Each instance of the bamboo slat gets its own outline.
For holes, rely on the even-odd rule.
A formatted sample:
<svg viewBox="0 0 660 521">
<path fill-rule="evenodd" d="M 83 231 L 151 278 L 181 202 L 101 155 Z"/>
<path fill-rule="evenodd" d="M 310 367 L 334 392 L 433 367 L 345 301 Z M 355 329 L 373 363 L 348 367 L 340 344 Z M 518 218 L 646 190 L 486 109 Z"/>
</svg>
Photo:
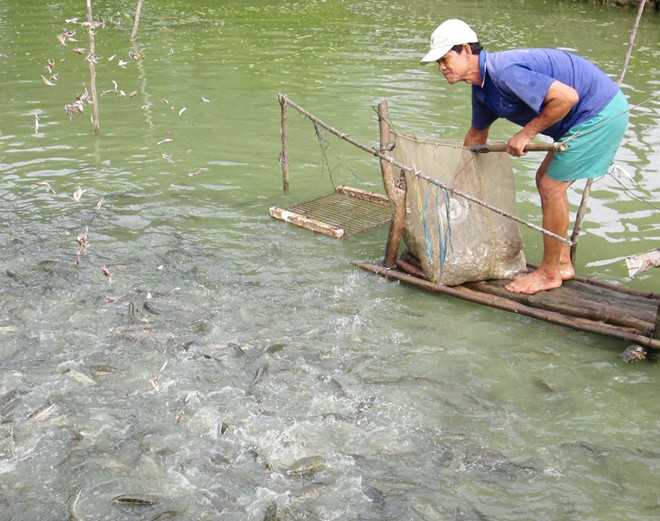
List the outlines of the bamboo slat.
<svg viewBox="0 0 660 521">
<path fill-rule="evenodd" d="M 273 217 L 319 233 L 325 234 L 337 238 L 348 238 L 365 231 L 379 226 L 389 221 L 391 217 L 391 211 L 387 199 L 377 194 L 349 187 L 340 187 L 336 192 L 307 201 L 296 203 L 285 209 L 275 207 L 270 209 L 269 214 Z"/>
</svg>

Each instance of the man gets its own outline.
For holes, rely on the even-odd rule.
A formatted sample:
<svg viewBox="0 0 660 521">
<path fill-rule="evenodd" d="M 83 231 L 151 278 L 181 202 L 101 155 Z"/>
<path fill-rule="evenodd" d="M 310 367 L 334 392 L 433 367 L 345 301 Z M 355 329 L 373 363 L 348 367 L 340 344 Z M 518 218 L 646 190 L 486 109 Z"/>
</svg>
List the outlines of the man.
<svg viewBox="0 0 660 521">
<path fill-rule="evenodd" d="M 615 82 L 593 64 L 582 57 L 563 51 L 550 49 L 525 49 L 488 53 L 483 50 L 474 31 L 464 21 L 451 19 L 440 25 L 431 35 L 431 51 L 421 60 L 422 64 L 436 62 L 449 83 L 465 82 L 472 85 L 472 123 L 464 141 L 464 146 L 486 144 L 490 126 L 497 118 L 504 118 L 523 127 L 507 142 L 507 152 L 513 156 L 525 155 L 524 148 L 540 133 L 568 143 L 568 150 L 561 152 L 549 152 L 542 162 L 536 174 L 536 183 L 541 199 L 544 228 L 562 237 L 567 237 L 569 218 L 567 189 L 577 179 L 600 177 L 607 172 L 625 132 L 628 120 L 628 105 L 625 97 Z M 511 282 L 505 287 L 511 292 L 529 294 L 560 287 L 563 281 L 574 277 L 568 245 L 545 234 L 543 258 L 538 269 Z"/>
</svg>

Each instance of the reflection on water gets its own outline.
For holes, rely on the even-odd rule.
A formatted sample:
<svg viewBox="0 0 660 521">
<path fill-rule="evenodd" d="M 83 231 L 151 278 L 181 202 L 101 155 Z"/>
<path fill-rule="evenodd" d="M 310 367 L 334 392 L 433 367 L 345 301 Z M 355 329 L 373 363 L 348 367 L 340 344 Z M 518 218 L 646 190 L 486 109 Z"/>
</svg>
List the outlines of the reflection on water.
<svg viewBox="0 0 660 521">
<path fill-rule="evenodd" d="M 417 67 L 431 31 L 445 16 L 472 18 L 490 49 L 538 44 L 574 48 L 617 75 L 635 12 L 580 3 L 504 2 L 297 2 L 145 2 L 138 41 L 130 44 L 132 0 L 93 6 L 108 22 L 97 38 L 102 136 L 93 138 L 87 112 L 69 122 L 63 107 L 85 89 L 87 65 L 71 48 L 87 46 L 84 30 L 65 48 L 56 41 L 66 18 L 83 17 L 79 2 L 63 1 L 51 8 L 0 1 L 3 121 L 0 130 L 0 372 L 0 519 L 145 520 L 203 519 L 359 519 L 363 520 L 600 519 L 644 520 L 657 518 L 657 479 L 660 463 L 656 365 L 622 365 L 619 342 L 441 298 L 357 271 L 349 262 L 381 258 L 388 230 L 377 229 L 342 242 L 271 221 L 268 207 L 324 194 L 340 183 L 380 190 L 377 163 L 327 135 L 318 140 L 309 122 L 290 117 L 292 195 L 282 196 L 279 175 L 279 90 L 359 141 L 375 143 L 377 128 L 372 105 L 387 96 L 395 121 L 408 132 L 462 138 L 469 112 L 469 91 L 447 86 L 433 69 Z M 579 262 L 582 273 L 659 291 L 657 275 L 651 271 L 630 282 L 622 259 L 657 246 L 658 100 L 647 102 L 657 88 L 657 16 L 645 17 L 624 90 L 637 107 L 618 160 L 634 179 L 607 177 L 595 184 Z M 539 220 L 532 173 L 538 158 L 526 157 L 516 164 L 521 216 Z M 49 58 L 59 73 L 54 87 L 40 82 Z M 144 49 L 145 59 L 118 66 L 133 48 Z M 526 236 L 530 259 L 538 252 L 538 236 Z M 494 138 L 505 138 L 509 127 L 501 125 Z"/>
</svg>

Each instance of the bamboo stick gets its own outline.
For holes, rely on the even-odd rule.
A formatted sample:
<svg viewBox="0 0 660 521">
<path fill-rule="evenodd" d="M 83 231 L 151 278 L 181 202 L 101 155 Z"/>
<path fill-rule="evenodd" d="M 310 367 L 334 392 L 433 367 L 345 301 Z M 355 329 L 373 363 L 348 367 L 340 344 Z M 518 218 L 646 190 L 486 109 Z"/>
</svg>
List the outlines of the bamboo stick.
<svg viewBox="0 0 660 521">
<path fill-rule="evenodd" d="M 390 203 L 389 199 L 381 194 L 380 194 L 342 185 L 336 188 L 336 192 L 358 199 L 384 205 L 389 205 Z"/>
<path fill-rule="evenodd" d="M 287 100 L 286 96 L 282 94 L 278 94 L 278 98 L 281 108 L 281 137 L 282 149 L 279 158 L 280 165 L 282 169 L 283 181 L 283 192 L 288 195 L 289 192 L 289 173 L 288 150 L 287 121 L 287 115 L 286 110 Z"/>
<path fill-rule="evenodd" d="M 655 267 L 660 267 L 660 249 L 656 249 L 647 253 L 626 257 L 626 264 L 628 271 L 630 277 L 634 277 L 638 274 Z"/>
<path fill-rule="evenodd" d="M 94 31 L 95 25 L 93 21 L 92 13 L 91 0 L 86 0 L 86 6 L 89 40 L 89 52 L 87 60 L 89 64 L 90 76 L 90 92 L 93 104 L 91 120 L 95 135 L 100 135 L 99 111 L 96 84 L 96 78 L 95 61 L 96 57 L 95 48 L 95 40 Z"/>
<path fill-rule="evenodd" d="M 138 0 L 134 19 L 134 24 L 133 29 L 131 35 L 131 40 L 135 40 L 137 35 L 140 17 L 142 6 L 143 0 Z"/>
<path fill-rule="evenodd" d="M 395 267 L 398 256 L 398 252 L 403 235 L 406 213 L 406 185 L 404 176 L 395 179 L 391 162 L 385 158 L 381 158 L 380 163 L 384 186 L 392 207 L 392 217 L 389 230 L 384 261 L 385 267 Z M 390 135 L 388 102 L 383 99 L 378 106 L 378 113 L 381 153 L 389 158 L 387 152 Z"/>
<path fill-rule="evenodd" d="M 281 208 L 274 207 L 269 210 L 269 214 L 273 217 L 319 233 L 331 236 L 336 238 L 340 238 L 344 237 L 345 233 L 343 229 L 318 220 Z"/>
<path fill-rule="evenodd" d="M 593 178 L 589 178 L 586 182 L 581 201 L 576 216 L 575 224 L 571 236 L 570 260 L 573 265 L 575 264 L 577 249 L 577 243 L 586 210 L 587 202 L 589 198 L 591 189 L 593 182 Z M 622 70 L 616 84 L 621 85 L 628 67 L 634 44 L 646 1 L 642 0 L 639 6 L 633 28 L 630 36 Z"/>
<path fill-rule="evenodd" d="M 430 291 L 444 294 L 472 302 L 508 311 L 579 330 L 614 337 L 655 349 L 660 349 L 660 340 L 648 337 L 626 328 L 614 326 L 577 317 L 570 317 L 560 313 L 533 308 L 505 298 L 481 293 L 461 286 L 451 287 L 433 283 L 396 269 L 390 269 L 380 266 L 366 263 L 354 262 L 357 267 L 380 275 L 386 278 L 406 282 Z"/>
<path fill-rule="evenodd" d="M 524 152 L 535 152 L 533 151 L 547 152 L 551 151 L 560 152 L 566 151 L 568 147 L 567 143 L 556 142 L 552 143 L 529 143 L 524 148 Z M 475 145 L 469 148 L 474 152 L 482 153 L 497 152 L 507 152 L 507 144 L 483 144 L 481 145 Z"/>
<path fill-rule="evenodd" d="M 289 105 L 316 124 L 327 130 L 341 139 L 355 146 L 360 149 L 380 158 L 405 171 L 441 188 L 501 215 L 556 239 L 570 246 L 571 242 L 567 239 L 561 236 L 495 207 L 479 199 L 457 189 L 452 188 L 437 180 L 424 175 L 421 171 L 397 161 L 393 158 L 374 148 L 360 143 L 348 135 L 327 124 L 281 93 L 278 97 L 283 102 Z"/>
<path fill-rule="evenodd" d="M 593 183 L 593 178 L 588 178 L 585 185 L 579 207 L 577 212 L 574 227 L 571 236 L 571 240 L 572 244 L 570 250 L 570 259 L 573 266 L 575 265 L 577 252 L 577 243 L 586 211 L 587 207 L 587 203 L 590 195 L 591 187 Z"/>
</svg>

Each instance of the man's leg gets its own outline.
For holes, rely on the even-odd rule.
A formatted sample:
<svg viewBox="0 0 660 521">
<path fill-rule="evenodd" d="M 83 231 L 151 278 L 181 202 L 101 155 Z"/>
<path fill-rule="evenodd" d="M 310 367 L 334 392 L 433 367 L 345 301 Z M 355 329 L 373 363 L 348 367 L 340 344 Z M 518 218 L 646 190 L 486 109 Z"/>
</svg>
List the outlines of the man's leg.
<svg viewBox="0 0 660 521">
<path fill-rule="evenodd" d="M 545 234 L 543 238 L 544 246 L 543 259 L 538 269 L 513 281 L 506 286 L 507 290 L 517 293 L 533 294 L 539 291 L 557 288 L 561 286 L 563 280 L 567 280 L 573 277 L 574 271 L 571 263 L 568 245 Z M 573 181 L 557 181 L 547 176 L 546 171 L 549 164 L 552 159 L 553 153 L 549 153 L 544 160 L 539 169 L 536 176 L 536 182 L 541 198 L 543 218 L 543 228 L 562 237 L 566 237 L 569 223 L 569 208 L 567 190 Z"/>
</svg>

